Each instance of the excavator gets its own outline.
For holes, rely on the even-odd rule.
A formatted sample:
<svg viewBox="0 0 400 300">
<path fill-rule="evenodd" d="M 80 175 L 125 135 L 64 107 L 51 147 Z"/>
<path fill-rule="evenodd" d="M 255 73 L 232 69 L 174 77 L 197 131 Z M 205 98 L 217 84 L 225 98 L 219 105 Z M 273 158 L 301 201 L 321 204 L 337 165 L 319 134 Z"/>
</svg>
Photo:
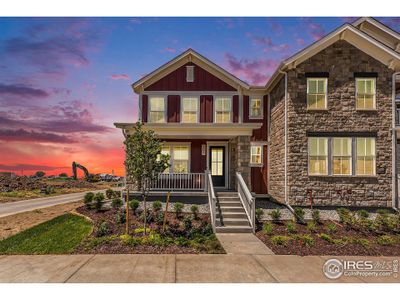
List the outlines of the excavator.
<svg viewBox="0 0 400 300">
<path fill-rule="evenodd" d="M 77 178 L 77 168 L 81 169 L 83 171 L 85 175 L 85 179 L 90 182 L 97 182 L 101 180 L 100 176 L 96 174 L 91 174 L 87 169 L 87 168 L 82 165 L 75 162 L 75 161 L 72 163 L 73 179 L 76 180 Z"/>
</svg>

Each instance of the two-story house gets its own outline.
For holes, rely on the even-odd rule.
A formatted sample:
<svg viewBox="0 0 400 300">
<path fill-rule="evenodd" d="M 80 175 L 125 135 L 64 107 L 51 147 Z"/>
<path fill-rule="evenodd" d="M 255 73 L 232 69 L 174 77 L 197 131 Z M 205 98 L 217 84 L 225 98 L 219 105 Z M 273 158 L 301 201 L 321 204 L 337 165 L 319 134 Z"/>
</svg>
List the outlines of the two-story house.
<svg viewBox="0 0 400 300">
<path fill-rule="evenodd" d="M 397 138 L 395 117 L 396 113 L 395 97 L 399 87 L 400 53 L 400 34 L 371 18 L 361 18 L 352 24 L 345 24 L 313 44 L 282 62 L 265 86 L 252 86 L 239 79 L 192 49 L 188 50 L 133 84 L 133 91 L 139 95 L 139 117 L 145 128 L 154 130 L 164 142 L 163 152 L 170 154 L 171 166 L 153 185 L 153 190 L 208 195 L 212 215 L 222 218 L 225 212 L 234 211 L 236 199 L 241 206 L 250 226 L 254 227 L 255 197 L 269 196 L 287 205 L 333 205 L 391 207 L 397 206 L 396 151 Z M 126 134 L 130 133 L 133 124 L 115 123 Z M 231 191 L 227 194 L 215 193 L 219 191 Z"/>
</svg>

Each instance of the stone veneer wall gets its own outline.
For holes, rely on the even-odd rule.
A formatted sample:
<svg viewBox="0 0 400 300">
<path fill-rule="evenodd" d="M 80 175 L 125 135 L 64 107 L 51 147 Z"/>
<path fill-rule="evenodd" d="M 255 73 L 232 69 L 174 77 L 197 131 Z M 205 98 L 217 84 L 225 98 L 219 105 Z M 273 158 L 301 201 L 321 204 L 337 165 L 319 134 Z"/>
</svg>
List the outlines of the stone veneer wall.
<svg viewBox="0 0 400 300">
<path fill-rule="evenodd" d="M 268 190 L 270 195 L 276 200 L 284 203 L 284 158 L 285 160 L 284 151 L 285 142 L 284 123 L 284 107 L 285 85 L 284 78 L 279 82 L 270 93 L 270 121 L 269 144 L 269 159 L 268 163 L 269 167 Z"/>
<path fill-rule="evenodd" d="M 310 201 L 306 191 L 312 189 L 315 204 L 325 205 L 373 206 L 375 207 L 390 206 L 392 199 L 392 136 L 391 132 L 392 122 L 392 71 L 381 63 L 345 41 L 338 41 L 288 72 L 288 198 L 290 204 L 299 205 L 309 205 Z M 328 176 L 320 177 L 308 175 L 307 132 L 371 132 L 376 133 L 376 176 L 368 177 L 338 177 Z M 329 72 L 328 87 L 328 111 L 307 111 L 306 102 L 306 72 Z M 355 94 L 355 83 L 354 72 L 378 72 L 376 86 L 377 90 L 375 111 L 356 111 Z M 271 192 L 276 181 L 271 173 Z M 271 154 L 277 150 L 272 149 L 273 142 L 271 146 Z M 271 156 L 271 164 L 276 163 Z M 271 141 L 274 137 L 271 132 Z"/>
<path fill-rule="evenodd" d="M 229 140 L 230 155 L 230 159 L 229 163 L 230 163 L 229 169 L 230 175 L 230 188 L 235 190 L 236 186 L 236 172 L 240 172 L 249 189 L 251 189 L 251 169 L 249 165 L 250 163 L 250 136 L 239 136 Z"/>
</svg>

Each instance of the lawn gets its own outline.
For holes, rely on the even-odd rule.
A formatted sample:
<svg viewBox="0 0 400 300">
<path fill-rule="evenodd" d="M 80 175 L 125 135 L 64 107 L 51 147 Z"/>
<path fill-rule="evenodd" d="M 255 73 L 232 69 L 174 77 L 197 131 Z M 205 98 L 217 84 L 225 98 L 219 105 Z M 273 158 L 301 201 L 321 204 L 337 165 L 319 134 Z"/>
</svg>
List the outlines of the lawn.
<svg viewBox="0 0 400 300">
<path fill-rule="evenodd" d="M 82 217 L 71 214 L 65 214 L 21 232 L 4 240 L 0 241 L 0 254 L 63 254 L 73 252 L 83 239 L 91 233 L 93 226 L 89 221 Z"/>
</svg>

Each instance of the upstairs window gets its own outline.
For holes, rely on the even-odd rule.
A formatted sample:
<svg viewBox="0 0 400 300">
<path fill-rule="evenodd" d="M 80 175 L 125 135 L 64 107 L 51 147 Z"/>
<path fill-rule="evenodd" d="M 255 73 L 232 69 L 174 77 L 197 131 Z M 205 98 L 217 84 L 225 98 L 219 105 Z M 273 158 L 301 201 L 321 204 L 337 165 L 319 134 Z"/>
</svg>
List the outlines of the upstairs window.
<svg viewBox="0 0 400 300">
<path fill-rule="evenodd" d="M 327 83 L 328 79 L 326 78 L 307 78 L 307 109 L 312 110 L 322 110 L 327 109 Z"/>
<path fill-rule="evenodd" d="M 232 102 L 230 97 L 216 97 L 215 100 L 215 123 L 230 123 L 231 121 Z"/>
<path fill-rule="evenodd" d="M 165 122 L 165 101 L 163 97 L 150 97 L 149 104 L 149 122 L 152 123 L 161 123 Z"/>
<path fill-rule="evenodd" d="M 376 80 L 375 78 L 356 78 L 356 109 L 361 110 L 372 110 L 376 108 L 376 99 L 375 101 L 376 95 L 376 90 L 375 86 Z"/>
<path fill-rule="evenodd" d="M 310 175 L 328 175 L 328 138 L 322 137 L 310 137 L 308 144 L 309 151 L 308 149 L 309 157 L 309 169 L 308 171 Z"/>
<path fill-rule="evenodd" d="M 332 162 L 333 166 L 332 167 L 332 175 L 352 175 L 352 138 L 333 138 L 332 141 L 333 145 Z"/>
<path fill-rule="evenodd" d="M 182 100 L 182 123 L 196 123 L 198 122 L 198 118 L 199 104 L 198 98 L 194 97 L 183 97 Z"/>
<path fill-rule="evenodd" d="M 376 171 L 375 170 L 376 161 L 375 144 L 375 138 L 357 138 L 356 141 L 356 175 L 375 175 Z"/>
<path fill-rule="evenodd" d="M 186 82 L 194 82 L 194 66 L 186 66 Z"/>
<path fill-rule="evenodd" d="M 262 106 L 263 108 L 263 102 L 262 98 L 251 98 L 250 101 L 249 118 L 252 119 L 258 119 L 263 117 L 263 111 Z"/>
</svg>

